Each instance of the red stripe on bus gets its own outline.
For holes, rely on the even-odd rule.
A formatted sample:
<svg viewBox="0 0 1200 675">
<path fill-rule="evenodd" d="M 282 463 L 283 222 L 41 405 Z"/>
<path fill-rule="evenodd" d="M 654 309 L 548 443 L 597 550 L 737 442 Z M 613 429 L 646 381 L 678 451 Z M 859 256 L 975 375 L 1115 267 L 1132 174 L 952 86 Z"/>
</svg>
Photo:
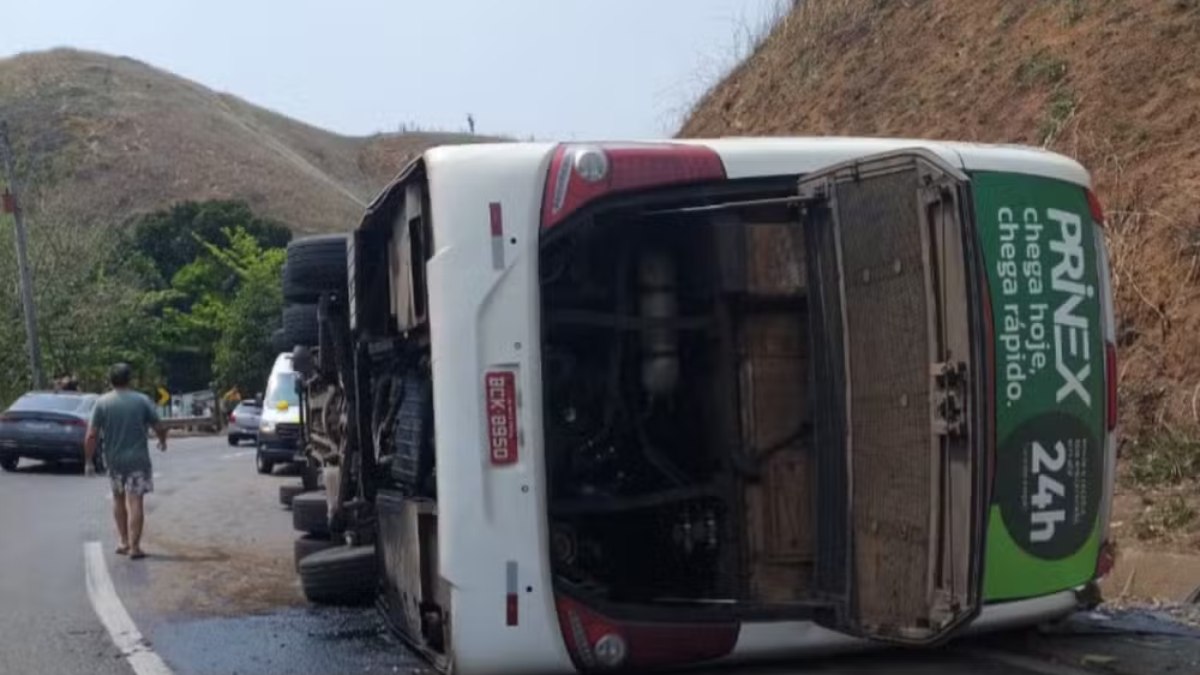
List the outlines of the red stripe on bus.
<svg viewBox="0 0 1200 675">
<path fill-rule="evenodd" d="M 498 202 L 489 203 L 490 225 L 491 237 L 503 237 L 502 213 L 501 204 Z"/>
</svg>

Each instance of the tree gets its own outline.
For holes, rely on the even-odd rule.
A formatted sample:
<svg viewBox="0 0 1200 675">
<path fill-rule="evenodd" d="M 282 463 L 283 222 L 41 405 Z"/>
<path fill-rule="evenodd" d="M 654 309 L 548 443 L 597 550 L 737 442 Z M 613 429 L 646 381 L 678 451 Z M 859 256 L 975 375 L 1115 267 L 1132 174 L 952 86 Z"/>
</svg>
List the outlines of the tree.
<svg viewBox="0 0 1200 675">
<path fill-rule="evenodd" d="M 168 387 L 173 390 L 190 391 L 208 387 L 216 375 L 214 368 L 216 347 L 229 321 L 227 314 L 243 283 L 236 259 L 226 257 L 226 249 L 253 244 L 258 255 L 284 247 L 291 238 L 290 230 L 277 222 L 255 216 L 247 204 L 239 201 L 183 202 L 165 210 L 146 215 L 136 220 L 122 243 L 123 261 L 131 272 L 141 275 L 145 287 L 155 290 L 147 295 L 158 322 L 158 359 Z"/>
<path fill-rule="evenodd" d="M 166 383 L 171 389 L 188 391 L 206 388 L 213 380 L 251 390 L 261 388 L 274 358 L 269 337 L 278 324 L 282 301 L 279 277 L 289 232 L 278 224 L 254 217 L 245 204 L 234 202 L 187 203 L 142 219 L 131 232 L 115 237 L 110 227 L 55 223 L 30 223 L 30 255 L 45 369 L 50 376 L 67 373 L 79 376 L 83 389 L 97 392 L 107 387 L 107 371 L 119 360 L 133 364 L 140 389 Z M 0 246 L 0 342 L 10 347 L 0 351 L 0 403 L 10 402 L 31 386 L 12 246 Z M 0 240 L 12 241 L 12 219 L 0 216 Z"/>
<path fill-rule="evenodd" d="M 145 256 L 158 272 L 160 282 L 165 286 L 183 268 L 197 259 L 203 251 L 201 243 L 222 241 L 225 230 L 238 227 L 249 235 L 265 249 L 285 247 L 291 238 L 291 233 L 285 226 L 275 221 L 256 216 L 244 201 L 182 202 L 168 209 L 143 216 L 134 222 L 126 247 L 130 253 Z"/>
<path fill-rule="evenodd" d="M 271 364 L 270 333 L 278 326 L 282 303 L 280 280 L 285 250 L 278 248 L 264 248 L 253 235 L 238 227 L 222 230 L 219 241 L 211 242 L 195 237 L 199 250 L 198 257 L 174 273 L 169 288 L 151 293 L 160 314 L 160 352 L 169 388 L 187 391 L 205 388 L 215 379 L 221 386 L 260 386 Z"/>
<path fill-rule="evenodd" d="M 223 248 L 207 243 L 201 243 L 213 258 L 238 277 L 239 283 L 223 314 L 220 336 L 216 343 L 213 366 L 214 375 L 222 388 L 235 387 L 247 392 L 263 390 L 275 357 L 270 335 L 278 326 L 283 303 L 281 284 L 281 271 L 286 252 L 280 248 L 265 249 L 249 232 L 238 229 L 224 232 L 229 245 Z"/>
<path fill-rule="evenodd" d="M 34 222 L 30 228 L 30 259 L 43 355 L 43 366 L 49 376 L 68 373 L 78 376 L 84 389 L 99 390 L 105 386 L 109 367 L 118 360 L 131 363 L 139 374 L 151 381 L 158 365 L 155 323 L 138 275 L 117 264 L 117 247 L 108 229 L 51 222 Z M 16 291 L 16 270 L 11 246 L 0 248 L 0 309 L 0 340 L 11 348 L 0 351 L 0 400 L 10 401 L 31 387 L 19 298 Z M 11 241 L 11 219 L 2 219 L 0 239 Z"/>
</svg>

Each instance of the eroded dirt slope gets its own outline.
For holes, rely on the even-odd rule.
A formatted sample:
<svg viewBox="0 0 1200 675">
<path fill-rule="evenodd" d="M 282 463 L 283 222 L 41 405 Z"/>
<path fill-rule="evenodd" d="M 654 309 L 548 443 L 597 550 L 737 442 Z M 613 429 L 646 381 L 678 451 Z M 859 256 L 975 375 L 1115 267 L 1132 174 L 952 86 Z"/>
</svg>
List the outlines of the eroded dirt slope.
<svg viewBox="0 0 1200 675">
<path fill-rule="evenodd" d="M 680 133 L 690 137 L 730 135 L 851 135 L 919 137 L 1039 145 L 1076 157 L 1091 170 L 1108 215 L 1107 237 L 1112 256 L 1119 323 L 1121 420 L 1123 430 L 1122 493 L 1114 519 L 1115 532 L 1126 547 L 1193 552 L 1200 543 L 1200 358 L 1200 76 L 1200 0 L 810 0 L 791 7 L 750 57 L 700 99 Z"/>
<path fill-rule="evenodd" d="M 680 133 L 684 136 L 787 134 L 909 136 L 1040 145 L 1077 157 L 1092 170 L 1107 211 L 1121 326 L 1122 423 L 1132 436 L 1152 427 L 1195 427 L 1200 420 L 1200 303 L 1197 298 L 1200 250 L 1200 2 L 1193 0 L 908 0 L 814 0 L 798 5 L 777 25 L 752 56 L 702 98 Z"/>
</svg>

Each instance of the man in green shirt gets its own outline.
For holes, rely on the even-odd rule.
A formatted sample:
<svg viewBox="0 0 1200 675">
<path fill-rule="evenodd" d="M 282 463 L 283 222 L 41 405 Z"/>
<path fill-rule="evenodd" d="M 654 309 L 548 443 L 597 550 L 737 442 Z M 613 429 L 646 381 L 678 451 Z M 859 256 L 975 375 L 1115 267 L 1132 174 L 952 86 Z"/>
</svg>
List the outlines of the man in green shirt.
<svg viewBox="0 0 1200 675">
<path fill-rule="evenodd" d="M 109 373 L 113 390 L 101 396 L 95 404 L 85 440 L 85 472 L 91 475 L 96 448 L 101 442 L 111 481 L 114 515 L 121 540 L 116 552 L 136 559 L 145 557 L 140 545 L 144 520 L 143 496 L 153 490 L 152 474 L 147 431 L 152 428 L 158 436 L 158 450 L 166 451 L 167 429 L 160 421 L 154 406 L 148 397 L 129 388 L 132 378 L 132 370 L 128 364 L 119 363 Z"/>
</svg>

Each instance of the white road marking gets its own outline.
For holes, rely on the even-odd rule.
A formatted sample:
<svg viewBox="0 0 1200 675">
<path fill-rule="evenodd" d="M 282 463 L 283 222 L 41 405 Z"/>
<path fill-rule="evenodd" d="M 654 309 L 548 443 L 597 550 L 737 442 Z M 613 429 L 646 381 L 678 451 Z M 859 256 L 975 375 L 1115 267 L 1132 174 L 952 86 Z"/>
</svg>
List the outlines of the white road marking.
<svg viewBox="0 0 1200 675">
<path fill-rule="evenodd" d="M 154 651 L 139 631 L 118 596 L 106 566 L 100 542 L 92 541 L 84 544 L 85 573 L 88 595 L 94 610 L 115 644 L 137 675 L 172 675 L 172 671 Z"/>
<path fill-rule="evenodd" d="M 224 460 L 228 460 L 237 459 L 249 456 L 255 453 L 251 450 L 249 450 L 227 453 L 221 456 L 220 459 Z"/>
</svg>

